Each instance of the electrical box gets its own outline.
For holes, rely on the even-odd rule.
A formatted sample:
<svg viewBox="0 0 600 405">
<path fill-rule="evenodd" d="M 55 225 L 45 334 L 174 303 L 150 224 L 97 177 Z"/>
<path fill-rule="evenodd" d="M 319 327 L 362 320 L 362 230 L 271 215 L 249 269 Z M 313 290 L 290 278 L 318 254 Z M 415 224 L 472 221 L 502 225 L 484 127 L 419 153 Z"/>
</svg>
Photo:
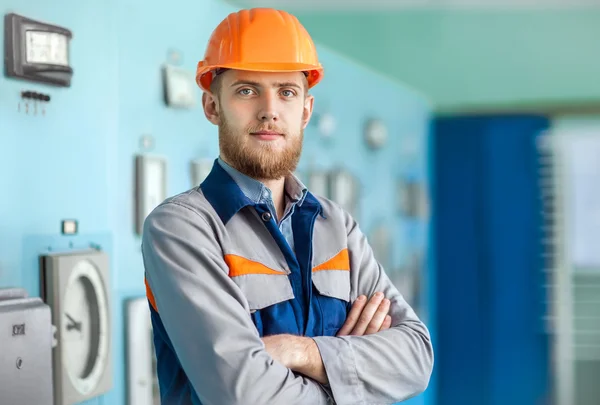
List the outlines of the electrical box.
<svg viewBox="0 0 600 405">
<path fill-rule="evenodd" d="M 0 399 L 2 403 L 25 405 L 53 405 L 52 364 L 53 330 L 51 322 L 51 316 L 50 307 L 37 297 L 29 298 L 24 290 L 12 288 L 10 289 L 0 289 L 0 352 Z"/>
</svg>

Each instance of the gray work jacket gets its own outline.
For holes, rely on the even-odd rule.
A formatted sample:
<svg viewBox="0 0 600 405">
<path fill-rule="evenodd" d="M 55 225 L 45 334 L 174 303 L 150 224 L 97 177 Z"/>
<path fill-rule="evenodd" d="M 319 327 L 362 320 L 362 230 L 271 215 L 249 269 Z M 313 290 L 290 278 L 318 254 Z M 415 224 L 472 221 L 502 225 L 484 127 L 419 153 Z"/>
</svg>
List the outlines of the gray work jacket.
<svg viewBox="0 0 600 405">
<path fill-rule="evenodd" d="M 353 218 L 332 201 L 308 193 L 293 215 L 295 252 L 290 249 L 266 205 L 254 203 L 245 196 L 232 178 L 215 162 L 211 173 L 199 187 L 170 198 L 155 208 L 145 221 L 142 242 L 146 289 L 151 311 L 159 382 L 163 404 L 242 405 L 349 404 L 392 404 L 419 394 L 427 387 L 433 367 L 433 351 L 428 330 L 403 298 L 376 260 L 366 238 Z M 329 381 L 327 388 L 271 359 L 260 337 L 279 333 L 289 333 L 313 338 L 319 349 Z M 358 295 L 372 296 L 378 290 L 391 300 L 391 329 L 367 336 L 335 336 Z"/>
</svg>

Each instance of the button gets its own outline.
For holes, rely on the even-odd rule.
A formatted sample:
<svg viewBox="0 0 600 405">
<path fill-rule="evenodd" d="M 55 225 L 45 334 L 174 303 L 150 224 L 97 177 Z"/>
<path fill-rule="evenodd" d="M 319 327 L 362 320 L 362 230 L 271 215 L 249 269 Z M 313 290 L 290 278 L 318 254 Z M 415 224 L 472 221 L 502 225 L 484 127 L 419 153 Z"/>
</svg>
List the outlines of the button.
<svg viewBox="0 0 600 405">
<path fill-rule="evenodd" d="M 266 222 L 271 220 L 271 214 L 268 212 L 264 212 L 261 216 L 262 220 Z"/>
</svg>

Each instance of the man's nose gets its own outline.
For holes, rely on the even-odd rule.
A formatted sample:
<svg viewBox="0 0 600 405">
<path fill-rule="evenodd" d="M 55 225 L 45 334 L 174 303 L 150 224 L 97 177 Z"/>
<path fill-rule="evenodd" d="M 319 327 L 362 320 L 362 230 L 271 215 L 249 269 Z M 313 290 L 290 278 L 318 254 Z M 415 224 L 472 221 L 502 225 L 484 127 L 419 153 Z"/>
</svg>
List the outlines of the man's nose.
<svg viewBox="0 0 600 405">
<path fill-rule="evenodd" d="M 275 95 L 268 92 L 263 95 L 262 100 L 261 107 L 258 114 L 258 118 L 261 122 L 270 121 L 278 121 L 279 117 L 278 108 L 278 101 L 276 95 Z"/>
</svg>

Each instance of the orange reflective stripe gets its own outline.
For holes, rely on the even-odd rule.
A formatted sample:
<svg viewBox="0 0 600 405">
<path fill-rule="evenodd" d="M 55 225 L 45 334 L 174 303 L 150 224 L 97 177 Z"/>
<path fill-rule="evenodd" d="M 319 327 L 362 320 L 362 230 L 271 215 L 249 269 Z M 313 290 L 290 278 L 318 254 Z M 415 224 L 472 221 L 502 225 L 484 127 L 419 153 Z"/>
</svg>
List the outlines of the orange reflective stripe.
<svg viewBox="0 0 600 405">
<path fill-rule="evenodd" d="M 146 295 L 153 309 L 157 312 L 158 312 L 154 296 L 149 285 L 147 281 L 144 277 L 144 281 L 146 289 Z"/>
<path fill-rule="evenodd" d="M 285 273 L 271 269 L 264 265 L 260 263 L 252 261 L 243 257 L 231 254 L 228 254 L 223 257 L 229 268 L 229 276 L 232 277 L 251 274 L 264 274 L 281 275 Z"/>
<path fill-rule="evenodd" d="M 312 269 L 313 272 L 325 270 L 345 270 L 349 271 L 350 269 L 349 256 L 348 249 L 344 249 L 332 258 L 325 262 L 317 266 Z"/>
</svg>

